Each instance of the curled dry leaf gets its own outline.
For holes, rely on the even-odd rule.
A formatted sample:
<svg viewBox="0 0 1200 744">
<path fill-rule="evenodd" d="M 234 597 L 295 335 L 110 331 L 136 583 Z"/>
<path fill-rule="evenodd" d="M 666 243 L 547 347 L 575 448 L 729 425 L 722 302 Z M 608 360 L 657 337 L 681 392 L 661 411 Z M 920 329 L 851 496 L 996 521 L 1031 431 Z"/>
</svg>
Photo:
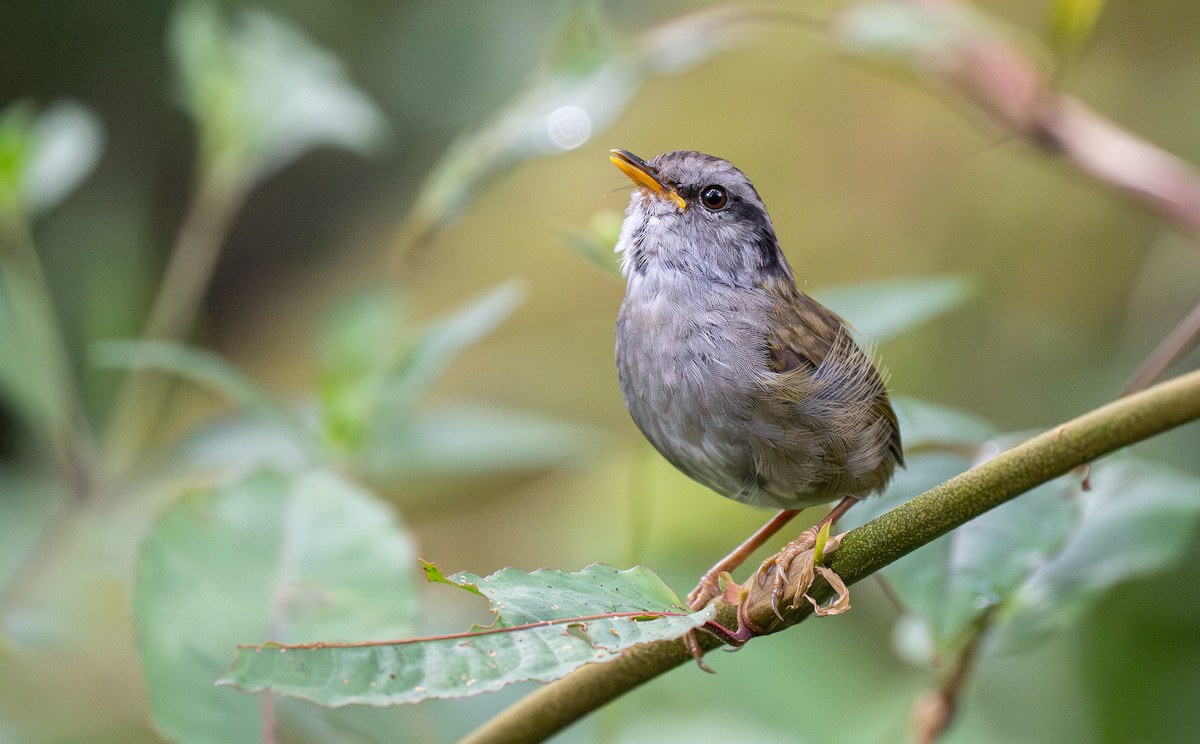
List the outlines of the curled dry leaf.
<svg viewBox="0 0 1200 744">
<path fill-rule="evenodd" d="M 834 571 L 816 562 L 815 556 L 818 528 L 808 529 L 780 552 L 764 561 L 755 576 L 759 586 L 771 585 L 771 608 L 777 618 L 783 623 L 784 618 L 779 606 L 780 599 L 791 598 L 786 610 L 793 611 L 800 607 L 802 600 L 807 600 L 812 606 L 816 615 L 823 616 L 842 614 L 850 609 L 848 586 Z M 829 584 L 834 593 L 834 598 L 824 606 L 808 594 L 818 574 Z M 823 547 L 823 558 L 836 551 L 841 542 L 842 535 L 828 537 Z"/>
<path fill-rule="evenodd" d="M 835 598 L 823 607 L 810 597 L 805 595 L 813 606 L 815 614 L 819 616 L 825 616 L 841 614 L 849 610 L 850 606 L 848 587 L 839 575 L 831 569 L 825 566 L 817 566 L 816 570 L 829 584 L 835 593 Z"/>
</svg>

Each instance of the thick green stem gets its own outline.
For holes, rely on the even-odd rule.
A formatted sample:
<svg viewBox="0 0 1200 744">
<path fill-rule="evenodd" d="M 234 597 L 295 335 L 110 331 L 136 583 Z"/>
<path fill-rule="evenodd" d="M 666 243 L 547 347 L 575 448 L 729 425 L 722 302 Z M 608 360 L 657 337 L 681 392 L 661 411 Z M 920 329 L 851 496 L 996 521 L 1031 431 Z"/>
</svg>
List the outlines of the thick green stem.
<svg viewBox="0 0 1200 744">
<path fill-rule="evenodd" d="M 27 377 L 23 394 L 29 424 L 46 437 L 71 485 L 72 493 L 79 499 L 91 494 L 93 457 L 91 436 L 70 354 L 49 286 L 36 251 L 28 222 L 16 208 L 0 204 L 0 301 L 6 301 L 15 314 L 10 330 L 17 346 L 0 352 L 21 360 L 31 372 Z"/>
<path fill-rule="evenodd" d="M 142 335 L 144 339 L 177 341 L 189 333 L 214 269 L 223 243 L 242 196 L 239 177 L 235 169 L 214 167 L 202 178 L 196 195 L 182 225 Z M 117 398 L 109 425 L 106 446 L 110 469 L 119 473 L 126 467 L 142 446 L 159 412 L 166 394 L 166 382 L 152 373 L 134 369 L 130 372 Z"/>
<path fill-rule="evenodd" d="M 1113 402 L 1044 433 L 932 489 L 905 504 L 846 534 L 830 565 L 848 584 L 859 581 L 908 553 L 1010 499 L 1105 454 L 1200 418 L 1200 371 L 1195 371 Z M 613 661 L 583 666 L 563 679 L 536 690 L 464 739 L 471 744 L 539 741 L 553 734 L 637 686 L 691 660 L 680 640 L 635 646 Z M 751 583 L 744 599 L 744 612 L 753 625 L 775 632 L 803 620 L 812 612 L 807 603 L 779 623 L 770 606 L 770 588 Z M 736 608 L 722 603 L 717 620 L 727 627 L 736 625 Z M 700 642 L 706 652 L 721 644 L 706 634 Z M 810 593 L 820 600 L 824 595 L 814 587 Z"/>
<path fill-rule="evenodd" d="M 830 566 L 850 583 L 869 575 L 907 553 L 979 515 L 1040 484 L 1113 451 L 1200 418 L 1200 371 L 1196 371 L 1111 403 L 1046 432 L 942 484 L 846 535 Z"/>
</svg>

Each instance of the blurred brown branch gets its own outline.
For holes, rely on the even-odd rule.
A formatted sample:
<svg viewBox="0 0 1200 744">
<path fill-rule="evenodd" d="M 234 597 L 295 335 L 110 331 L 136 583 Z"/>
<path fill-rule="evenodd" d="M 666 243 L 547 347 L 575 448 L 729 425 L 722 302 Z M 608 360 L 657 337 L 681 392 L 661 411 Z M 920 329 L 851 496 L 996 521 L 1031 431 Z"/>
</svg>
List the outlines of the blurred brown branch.
<svg viewBox="0 0 1200 744">
<path fill-rule="evenodd" d="M 1106 119 L 1073 96 L 1055 90 L 1050 79 L 1030 57 L 1001 36 L 990 25 L 974 20 L 959 0 L 907 0 L 930 28 L 949 30 L 938 46 L 919 49 L 915 64 L 922 72 L 978 107 L 1006 130 L 1049 152 L 1062 156 L 1084 173 L 1125 193 L 1200 238 L 1200 172 L 1195 167 Z"/>
<path fill-rule="evenodd" d="M 1052 154 L 1059 155 L 1084 174 L 1114 188 L 1166 218 L 1195 237 L 1200 239 L 1200 172 L 1194 166 L 1108 120 L 1075 97 L 1056 90 L 1052 81 L 1026 53 L 1022 52 L 959 0 L 908 0 L 904 3 L 916 14 L 924 27 L 938 31 L 936 44 L 911 45 L 912 64 L 924 74 L 965 99 L 1007 131 Z M 1200 304 L 1171 331 L 1131 378 L 1123 394 L 1143 389 L 1162 375 L 1172 362 L 1200 341 Z"/>
</svg>

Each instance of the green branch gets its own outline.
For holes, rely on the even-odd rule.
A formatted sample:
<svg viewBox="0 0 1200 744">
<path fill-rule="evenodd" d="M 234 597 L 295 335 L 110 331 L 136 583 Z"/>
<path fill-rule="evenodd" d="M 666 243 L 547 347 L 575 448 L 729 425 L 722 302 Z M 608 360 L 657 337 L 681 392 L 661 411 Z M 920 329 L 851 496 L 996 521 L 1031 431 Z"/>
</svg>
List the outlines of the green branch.
<svg viewBox="0 0 1200 744">
<path fill-rule="evenodd" d="M 216 266 L 220 251 L 244 194 L 238 175 L 232 169 L 212 168 L 201 176 L 198 189 L 179 231 L 160 285 L 143 329 L 142 338 L 151 341 L 178 341 L 185 338 L 191 329 Z M 108 426 L 105 457 L 110 474 L 122 474 L 134 461 L 154 426 L 169 391 L 167 381 L 147 370 L 136 367 L 130 370 L 116 398 Z"/>
<path fill-rule="evenodd" d="M 895 560 L 1010 499 L 1108 453 L 1200 418 L 1200 371 L 1195 371 L 1116 401 L 1052 429 L 928 491 L 901 506 L 846 534 L 830 565 L 849 585 L 869 576 Z M 541 741 L 637 686 L 692 659 L 679 640 L 634 646 L 612 662 L 585 665 L 566 677 L 533 692 L 463 740 L 472 744 Z M 770 607 L 770 588 L 753 583 L 747 587 L 743 611 L 753 625 L 772 633 L 800 622 L 812 612 L 807 602 L 779 622 Z M 737 608 L 722 603 L 717 620 L 727 627 L 737 626 Z M 702 634 L 701 645 L 706 652 L 721 645 L 714 637 Z M 809 592 L 819 600 L 828 596 L 827 585 Z"/>
</svg>

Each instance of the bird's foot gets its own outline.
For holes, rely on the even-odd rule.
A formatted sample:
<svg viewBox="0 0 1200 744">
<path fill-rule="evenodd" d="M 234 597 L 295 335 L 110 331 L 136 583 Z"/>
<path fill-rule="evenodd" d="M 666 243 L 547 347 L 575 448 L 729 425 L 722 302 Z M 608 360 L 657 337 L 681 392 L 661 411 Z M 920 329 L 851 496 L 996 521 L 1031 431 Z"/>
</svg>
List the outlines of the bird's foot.
<svg viewBox="0 0 1200 744">
<path fill-rule="evenodd" d="M 771 604 L 773 612 L 783 622 L 783 615 L 780 608 L 780 600 L 791 598 L 787 610 L 797 609 L 803 597 L 811 603 L 815 614 L 822 616 L 840 614 L 850 609 L 848 588 L 840 576 L 822 564 L 825 557 L 836 551 L 841 541 L 841 535 L 828 536 L 828 523 L 823 523 L 807 530 L 777 553 L 763 563 L 756 576 L 762 586 L 771 581 Z M 825 579 L 835 593 L 833 600 L 823 606 L 807 594 L 818 574 Z"/>
<path fill-rule="evenodd" d="M 694 629 L 686 632 L 682 638 L 685 647 L 689 653 L 694 659 L 698 667 L 703 671 L 715 675 L 715 671 L 704 662 L 703 657 L 704 652 L 700 645 L 699 639 Z"/>
<path fill-rule="evenodd" d="M 695 611 L 707 606 L 714 598 L 721 597 L 732 604 L 738 601 L 736 597 L 723 596 L 730 591 L 736 593 L 739 588 L 733 581 L 728 572 L 716 572 L 710 571 L 703 576 L 696 587 L 688 594 L 687 601 L 689 608 Z M 714 671 L 703 661 L 703 651 L 700 647 L 699 641 L 695 631 L 688 631 L 683 637 L 683 641 L 686 648 L 693 657 L 701 670 L 711 673 Z M 724 591 L 720 585 L 723 578 L 726 585 Z M 729 641 L 719 633 L 714 633 L 724 640 Z"/>
<path fill-rule="evenodd" d="M 724 591 L 721 587 L 721 579 L 725 579 L 727 587 L 732 585 L 732 578 L 728 572 L 716 572 L 710 571 L 702 577 L 695 588 L 688 594 L 687 599 L 688 606 L 693 610 L 698 610 L 706 606 L 715 598 L 723 595 Z"/>
</svg>

